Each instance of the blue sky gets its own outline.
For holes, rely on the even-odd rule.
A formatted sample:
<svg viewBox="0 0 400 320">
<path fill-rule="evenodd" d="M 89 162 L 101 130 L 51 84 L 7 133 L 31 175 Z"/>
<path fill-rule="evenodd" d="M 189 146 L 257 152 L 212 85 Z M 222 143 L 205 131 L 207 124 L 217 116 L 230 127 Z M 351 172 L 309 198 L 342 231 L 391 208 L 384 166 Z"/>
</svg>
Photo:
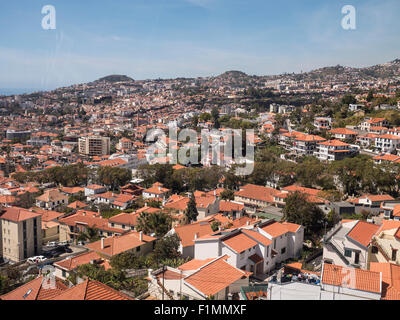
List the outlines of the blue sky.
<svg viewBox="0 0 400 320">
<path fill-rule="evenodd" d="M 239 70 L 256 75 L 308 71 L 323 66 L 340 64 L 360 67 L 386 62 L 400 57 L 400 20 L 397 16 L 400 11 L 400 0 L 282 0 L 278 1 L 264 0 L 89 0 L 82 1 L 66 0 L 19 0 L 15 1 L 1 1 L 0 10 L 0 88 L 24 88 L 47 89 L 91 81 L 108 74 L 126 74 L 136 79 L 190 77 L 217 75 L 228 70 Z M 349 32 L 341 28 L 342 6 L 352 4 L 357 9 L 357 29 Z M 41 26 L 41 8 L 49 4 L 56 8 L 57 30 L 43 30 Z"/>
</svg>

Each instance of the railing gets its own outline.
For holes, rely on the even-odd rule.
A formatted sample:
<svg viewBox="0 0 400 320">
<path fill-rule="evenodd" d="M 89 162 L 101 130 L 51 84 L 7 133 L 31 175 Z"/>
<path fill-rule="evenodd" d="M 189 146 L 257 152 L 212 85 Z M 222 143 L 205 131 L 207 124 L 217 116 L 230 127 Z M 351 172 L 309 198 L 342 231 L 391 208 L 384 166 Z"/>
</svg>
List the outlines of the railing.
<svg viewBox="0 0 400 320">
<path fill-rule="evenodd" d="M 345 256 L 343 247 L 343 243 L 339 243 L 338 241 L 331 238 L 329 243 L 334 250 L 338 253 L 340 258 L 348 265 L 350 264 L 346 257 Z"/>
<path fill-rule="evenodd" d="M 340 222 L 336 224 L 331 230 L 326 233 L 323 238 L 324 242 L 328 242 L 326 241 L 333 236 L 341 227 L 342 226 L 341 222 Z"/>
<path fill-rule="evenodd" d="M 386 249 L 381 246 L 378 242 L 374 236 L 372 239 L 372 244 L 377 247 L 379 252 L 383 255 L 386 260 L 388 261 L 392 260 L 390 258 L 390 256 L 386 251 Z"/>
<path fill-rule="evenodd" d="M 170 293 L 163 285 L 158 277 L 155 279 L 157 279 L 157 283 L 159 286 L 164 292 L 168 297 L 170 300 L 174 300 L 173 296 Z"/>
<path fill-rule="evenodd" d="M 255 296 L 258 297 L 266 297 L 267 295 L 268 290 L 268 286 L 262 285 L 253 285 L 255 286 L 241 287 L 241 293 L 244 300 L 249 300 L 246 294 L 247 293 L 255 293 Z"/>
</svg>

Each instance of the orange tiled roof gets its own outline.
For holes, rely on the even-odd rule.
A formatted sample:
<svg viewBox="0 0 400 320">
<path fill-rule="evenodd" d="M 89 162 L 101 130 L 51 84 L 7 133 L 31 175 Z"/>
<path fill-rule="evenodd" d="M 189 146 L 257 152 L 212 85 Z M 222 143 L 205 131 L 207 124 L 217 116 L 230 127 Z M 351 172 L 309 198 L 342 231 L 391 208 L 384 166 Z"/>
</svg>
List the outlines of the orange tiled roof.
<svg viewBox="0 0 400 320">
<path fill-rule="evenodd" d="M 194 240 L 196 233 L 198 237 L 200 237 L 213 233 L 212 229 L 211 228 L 210 223 L 206 222 L 194 222 L 196 223 L 187 224 L 189 225 L 178 226 L 174 228 L 176 233 L 180 239 L 183 247 L 190 246 L 194 245 Z"/>
<path fill-rule="evenodd" d="M 183 271 L 196 270 L 200 268 L 210 262 L 214 260 L 214 258 L 208 258 L 210 259 L 201 260 L 197 259 L 193 259 L 185 263 L 178 267 L 178 269 Z"/>
<path fill-rule="evenodd" d="M 223 290 L 230 285 L 235 282 L 243 278 L 248 277 L 247 273 L 236 268 L 227 263 L 224 259 L 227 256 L 218 258 L 212 262 L 200 268 L 200 270 L 185 278 L 185 282 L 186 282 L 201 292 L 206 296 L 213 295 Z"/>
<path fill-rule="evenodd" d="M 400 300 L 400 266 L 390 263 L 386 263 L 370 262 L 370 271 L 381 272 L 382 274 L 382 300 Z"/>
<path fill-rule="evenodd" d="M 81 265 L 90 263 L 93 260 L 98 260 L 102 259 L 100 255 L 93 251 L 91 251 L 74 257 L 62 260 L 58 262 L 55 262 L 54 265 L 59 267 L 65 270 L 70 271 L 75 269 L 79 266 Z M 110 266 L 107 262 L 106 264 L 104 264 L 106 270 L 110 268 Z"/>
<path fill-rule="evenodd" d="M 156 240 L 156 238 L 143 234 L 143 241 L 140 241 L 140 233 L 135 231 L 131 231 L 127 233 L 119 236 L 114 236 L 103 239 L 104 243 L 104 248 L 101 248 L 101 244 L 102 240 L 87 244 L 86 247 L 99 253 L 104 254 L 111 257 L 118 254 L 135 248 Z"/>
<path fill-rule="evenodd" d="M 40 215 L 36 213 L 28 211 L 28 210 L 22 208 L 16 207 L 10 207 L 3 209 L 6 210 L 2 213 L 0 213 L 0 217 L 3 219 L 10 220 L 16 222 L 18 222 L 26 220 L 37 217 L 40 217 Z"/>
<path fill-rule="evenodd" d="M 33 280 L 4 295 L 0 296 L 0 300 L 50 300 L 64 291 L 67 290 L 68 287 L 63 284 L 62 281 L 56 278 L 56 288 L 52 289 L 53 288 L 47 288 L 47 286 L 43 286 L 44 280 L 42 276 L 41 276 Z"/>
<path fill-rule="evenodd" d="M 375 293 L 381 293 L 381 276 L 379 272 L 365 270 L 354 268 L 348 268 L 344 270 L 344 267 L 336 265 L 324 263 L 323 267 L 322 278 L 322 283 L 335 286 L 347 286 L 353 289 Z M 355 278 L 347 276 L 349 272 L 354 274 Z M 345 270 L 349 270 L 348 272 Z"/>
<path fill-rule="evenodd" d="M 358 222 L 346 236 L 356 241 L 366 247 L 368 246 L 371 240 L 372 236 L 376 233 L 379 228 L 380 227 L 374 224 L 362 221 L 358 221 Z"/>
<path fill-rule="evenodd" d="M 274 200 L 273 196 L 279 193 L 279 191 L 275 189 L 268 187 L 259 186 L 259 185 L 248 184 L 248 185 L 243 186 L 240 191 L 235 192 L 235 195 L 238 196 L 256 200 L 259 200 L 272 203 L 274 202 Z"/>
<path fill-rule="evenodd" d="M 120 292 L 117 291 L 104 284 L 94 280 L 87 279 L 87 280 L 65 291 L 52 299 L 53 300 L 133 300 L 133 299 Z"/>
<path fill-rule="evenodd" d="M 224 239 L 223 242 L 225 244 L 236 252 L 240 253 L 257 245 L 257 242 L 255 241 L 244 233 L 239 233 L 233 235 L 228 238 Z"/>
</svg>

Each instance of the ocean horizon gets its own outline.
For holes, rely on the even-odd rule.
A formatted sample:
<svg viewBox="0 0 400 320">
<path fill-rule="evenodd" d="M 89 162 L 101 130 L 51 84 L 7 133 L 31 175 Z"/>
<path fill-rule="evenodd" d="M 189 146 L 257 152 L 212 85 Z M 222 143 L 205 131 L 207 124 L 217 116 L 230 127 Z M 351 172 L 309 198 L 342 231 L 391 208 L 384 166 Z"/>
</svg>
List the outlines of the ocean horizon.
<svg viewBox="0 0 400 320">
<path fill-rule="evenodd" d="M 7 96 L 12 95 L 29 94 L 34 92 L 43 91 L 43 89 L 33 88 L 0 88 L 0 95 L 5 95 Z"/>
</svg>

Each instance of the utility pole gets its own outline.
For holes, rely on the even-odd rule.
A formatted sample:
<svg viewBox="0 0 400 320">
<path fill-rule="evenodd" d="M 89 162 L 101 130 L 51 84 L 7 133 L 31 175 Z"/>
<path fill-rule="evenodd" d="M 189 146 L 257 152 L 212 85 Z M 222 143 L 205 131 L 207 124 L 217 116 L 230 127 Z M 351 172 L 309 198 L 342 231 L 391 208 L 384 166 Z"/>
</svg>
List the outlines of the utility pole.
<svg viewBox="0 0 400 320">
<path fill-rule="evenodd" d="M 182 276 L 183 272 L 181 269 L 180 274 L 180 299 L 182 299 Z"/>
<path fill-rule="evenodd" d="M 162 266 L 163 270 L 162 268 L 163 276 L 163 282 L 162 286 L 163 284 L 162 293 L 162 300 L 164 300 L 164 293 L 165 289 L 164 282 L 165 284 L 164 277 L 165 279 L 164 275 L 165 271 L 165 267 L 164 265 Z"/>
</svg>

